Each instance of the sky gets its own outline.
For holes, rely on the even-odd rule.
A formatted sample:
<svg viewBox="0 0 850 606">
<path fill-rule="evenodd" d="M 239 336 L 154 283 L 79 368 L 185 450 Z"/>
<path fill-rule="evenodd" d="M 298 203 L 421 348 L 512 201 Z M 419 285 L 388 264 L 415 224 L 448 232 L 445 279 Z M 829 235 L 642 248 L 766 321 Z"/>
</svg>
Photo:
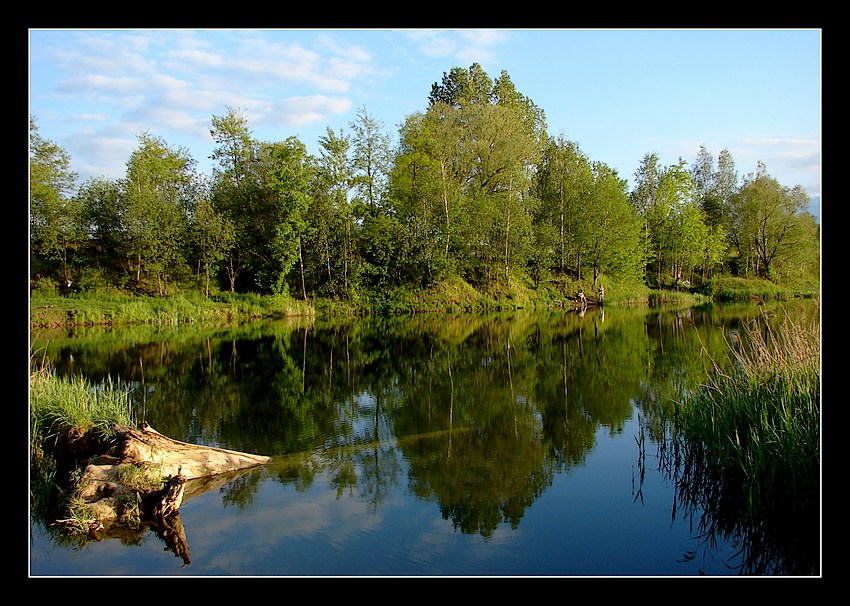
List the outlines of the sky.
<svg viewBox="0 0 850 606">
<path fill-rule="evenodd" d="M 274 143 L 295 135 L 313 155 L 319 153 L 319 139 L 330 130 L 348 135 L 359 111 L 365 110 L 396 143 L 399 127 L 409 115 L 426 110 L 431 86 L 456 67 L 467 69 L 476 62 L 493 80 L 505 70 L 517 90 L 545 112 L 548 133 L 575 142 L 590 161 L 606 163 L 633 187 L 635 173 L 646 154 L 657 153 L 662 166 L 695 161 L 703 144 L 716 161 L 721 150 L 729 150 L 740 178 L 756 171 L 759 161 L 782 186 L 802 186 L 812 199 L 811 213 L 821 217 L 822 30 L 816 28 L 732 29 L 40 29 L 29 29 L 29 115 L 36 118 L 40 135 L 66 150 L 80 182 L 96 177 L 121 178 L 143 132 L 161 138 L 169 147 L 186 149 L 204 174 L 212 174 L 210 122 L 231 108 L 242 112 L 255 139 Z"/>
</svg>

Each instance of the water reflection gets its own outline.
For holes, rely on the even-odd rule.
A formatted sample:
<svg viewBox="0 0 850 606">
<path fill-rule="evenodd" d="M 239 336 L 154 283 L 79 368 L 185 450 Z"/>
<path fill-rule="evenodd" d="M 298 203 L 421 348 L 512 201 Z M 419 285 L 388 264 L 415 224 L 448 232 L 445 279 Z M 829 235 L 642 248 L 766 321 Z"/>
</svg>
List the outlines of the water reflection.
<svg viewBox="0 0 850 606">
<path fill-rule="evenodd" d="M 432 315 L 334 320 L 296 320 L 212 331 L 187 328 L 161 330 L 91 331 L 75 335 L 33 334 L 59 372 L 83 374 L 96 383 L 112 376 L 131 388 L 140 419 L 177 440 L 272 456 L 274 460 L 260 473 L 246 474 L 220 488 L 225 507 L 250 508 L 263 476 L 303 491 L 325 477 L 339 498 L 357 493 L 374 513 L 401 488 L 421 502 L 432 503 L 457 532 L 490 540 L 502 525 L 515 530 L 558 475 L 583 464 L 596 444 L 599 428 L 612 435 L 620 434 L 637 409 L 644 418 L 651 441 L 663 442 L 664 430 L 656 420 L 658 405 L 702 384 L 708 365 L 730 363 L 727 336 L 747 314 L 709 307 L 661 310 L 593 307 L 577 312 L 482 315 Z M 715 515 L 703 501 L 691 501 L 691 509 Z M 741 529 L 721 534 L 726 542 Z"/>
</svg>

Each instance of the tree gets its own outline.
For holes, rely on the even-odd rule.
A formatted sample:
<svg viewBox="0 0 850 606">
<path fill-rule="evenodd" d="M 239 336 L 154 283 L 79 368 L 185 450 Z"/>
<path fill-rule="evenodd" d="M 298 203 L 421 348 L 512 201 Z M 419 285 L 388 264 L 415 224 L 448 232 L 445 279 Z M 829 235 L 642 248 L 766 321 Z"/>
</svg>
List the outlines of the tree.
<svg viewBox="0 0 850 606">
<path fill-rule="evenodd" d="M 205 280 L 204 292 L 207 297 L 210 293 L 210 276 L 218 270 L 221 263 L 232 249 L 235 241 L 235 232 L 233 222 L 225 216 L 217 211 L 209 198 L 205 197 L 197 203 L 191 218 L 192 240 L 197 251 L 199 265 L 203 268 Z"/>
<path fill-rule="evenodd" d="M 716 171 L 714 167 L 714 160 L 703 144 L 696 159 L 691 168 L 690 174 L 695 187 L 696 202 L 705 215 L 705 220 L 710 227 L 725 230 L 728 226 L 730 201 L 737 188 L 737 175 L 735 171 L 734 162 L 728 150 L 722 150 L 718 156 Z"/>
<path fill-rule="evenodd" d="M 536 208 L 536 198 L 530 195 L 531 169 L 538 162 L 539 152 L 536 138 L 525 128 L 515 108 L 499 105 L 486 105 L 467 110 L 469 129 L 465 145 L 474 150 L 475 156 L 467 182 L 470 186 L 469 197 L 475 203 L 473 212 L 479 217 L 487 218 L 491 228 L 469 233 L 471 242 L 479 244 L 479 251 L 492 261 L 498 259 L 504 268 L 502 274 L 507 283 L 512 267 L 523 268 L 529 255 L 532 242 L 532 218 Z"/>
<path fill-rule="evenodd" d="M 697 158 L 691 167 L 690 173 L 695 189 L 696 202 L 705 214 L 707 219 L 711 225 L 717 225 L 722 223 L 720 201 L 717 195 L 717 188 L 715 184 L 716 174 L 714 168 L 714 160 L 703 143 L 700 148 Z"/>
<path fill-rule="evenodd" d="M 456 108 L 474 104 L 483 105 L 491 102 L 493 82 L 478 63 L 473 63 L 469 69 L 457 67 L 452 68 L 449 73 L 444 73 L 440 84 L 433 83 L 429 97 L 429 107 L 440 104 Z"/>
<path fill-rule="evenodd" d="M 216 207 L 235 224 L 235 239 L 227 263 L 227 269 L 232 285 L 236 271 L 241 272 L 249 287 L 255 287 L 265 293 L 284 294 L 288 288 L 288 279 L 296 261 L 301 259 L 301 239 L 304 229 L 304 203 L 308 200 L 309 162 L 304 145 L 294 136 L 282 142 L 252 142 L 252 160 L 245 170 L 237 185 L 219 179 L 214 190 Z"/>
<path fill-rule="evenodd" d="M 73 197 L 77 175 L 70 167 L 70 155 L 58 145 L 41 137 L 35 118 L 30 116 L 29 129 L 29 151 L 31 252 L 60 262 L 63 281 L 67 283 L 70 279 L 69 266 L 71 257 L 85 242 L 82 221 L 82 208 L 78 200 Z"/>
<path fill-rule="evenodd" d="M 251 211 L 257 191 L 256 182 L 257 144 L 254 140 L 243 111 L 228 107 L 225 116 L 213 116 L 210 133 L 216 145 L 211 156 L 218 164 L 213 169 L 213 180 L 211 200 L 216 210 L 229 220 L 233 230 L 234 246 L 230 249 L 226 258 L 225 269 L 232 293 L 236 288 L 236 281 L 249 263 L 253 242 L 249 240 L 252 217 Z"/>
<path fill-rule="evenodd" d="M 615 170 L 600 162 L 593 162 L 592 166 L 593 184 L 588 197 L 583 238 L 586 239 L 587 263 L 592 268 L 594 285 L 601 274 L 605 273 L 617 276 L 624 280 L 635 281 L 639 279 L 644 261 L 639 245 L 641 226 L 639 218 L 629 203 L 625 180 L 620 179 Z"/>
<path fill-rule="evenodd" d="M 216 146 L 210 158 L 218 162 L 218 166 L 214 168 L 214 175 L 237 187 L 249 171 L 250 163 L 255 159 L 255 146 L 246 116 L 242 110 L 227 106 L 225 116 L 212 116 L 212 127 L 209 132 Z"/>
<path fill-rule="evenodd" d="M 539 156 L 544 127 L 543 114 L 530 101 L 517 92 L 506 72 L 494 83 L 477 62 L 468 69 L 454 68 L 432 87 L 428 109 L 419 125 L 421 151 L 431 163 L 429 171 L 434 175 L 433 184 L 438 184 L 444 219 L 442 230 L 446 265 L 456 264 L 458 270 L 469 275 L 481 272 L 489 281 L 493 275 L 509 276 L 511 268 L 523 266 L 532 240 L 531 225 L 533 199 L 529 190 L 532 174 Z M 495 272 L 497 262 L 503 271 Z"/>
<path fill-rule="evenodd" d="M 443 243 L 444 202 L 447 198 L 443 186 L 445 173 L 435 161 L 430 153 L 433 132 L 430 123 L 434 115 L 419 112 L 409 115 L 400 128 L 399 152 L 395 155 L 388 186 L 387 211 L 396 217 L 409 242 L 405 271 L 410 282 L 417 285 L 425 286 L 441 279 L 448 270 L 448 250 Z M 444 220 L 447 226 L 451 222 L 447 214 Z"/>
<path fill-rule="evenodd" d="M 469 223 L 477 220 L 471 207 L 469 182 L 477 151 L 470 145 L 465 123 L 468 117 L 461 109 L 438 102 L 429 107 L 427 112 L 410 115 L 400 129 L 400 144 L 392 174 L 392 210 L 413 237 L 413 251 L 425 274 L 415 281 L 429 283 L 457 270 L 470 257 L 467 238 Z"/>
<path fill-rule="evenodd" d="M 638 169 L 635 174 L 635 185 L 630 195 L 630 202 L 644 222 L 642 240 L 644 248 L 645 268 L 644 266 L 645 281 L 650 282 L 652 263 L 660 263 L 658 242 L 663 226 L 663 222 L 667 210 L 659 205 L 658 191 L 659 189 L 662 169 L 658 155 L 653 152 L 644 156 Z M 660 264 L 655 276 L 656 283 L 660 278 Z"/>
<path fill-rule="evenodd" d="M 188 230 L 188 219 L 196 199 L 198 181 L 194 172 L 194 162 L 184 148 L 170 149 L 162 139 L 145 132 L 139 135 L 139 146 L 132 154 L 128 162 L 124 196 L 126 203 L 124 217 L 129 244 L 136 263 L 136 280 L 140 282 L 142 270 L 155 276 L 159 295 L 167 294 L 172 273 L 179 271 L 185 265 Z"/>
<path fill-rule="evenodd" d="M 546 143 L 547 137 L 545 112 L 530 99 L 517 91 L 506 70 L 502 70 L 500 76 L 493 81 L 492 96 L 493 102 L 500 106 L 509 108 L 516 112 L 522 126 L 528 135 L 537 141 L 541 147 Z"/>
<path fill-rule="evenodd" d="M 656 281 L 660 285 L 665 274 L 670 274 L 675 281 L 681 277 L 680 258 L 679 252 L 680 247 L 687 244 L 687 240 L 682 240 L 682 226 L 687 215 L 685 211 L 688 206 L 695 203 L 694 185 L 689 172 L 686 167 L 686 162 L 680 158 L 677 164 L 666 167 L 660 172 L 656 194 L 656 202 L 651 214 L 654 228 L 651 239 L 655 251 Z"/>
<path fill-rule="evenodd" d="M 799 256 L 801 250 L 810 250 L 813 245 L 813 219 L 808 211 L 809 197 L 800 185 L 789 188 L 780 185 L 776 179 L 768 175 L 764 163 L 759 163 L 757 173 L 748 175 L 733 203 L 734 215 L 734 240 L 745 271 L 775 281 L 785 272 L 788 265 L 794 265 Z"/>
<path fill-rule="evenodd" d="M 117 274 L 124 270 L 121 266 L 123 244 L 126 238 L 124 224 L 122 220 L 124 199 L 121 181 L 102 178 L 94 178 L 86 181 L 78 191 L 77 196 L 82 207 L 84 225 L 87 231 L 87 261 L 97 267 L 103 267 Z"/>
<path fill-rule="evenodd" d="M 278 212 L 276 214 L 274 234 L 270 246 L 278 274 L 274 284 L 274 292 L 283 292 L 286 277 L 298 260 L 300 269 L 302 298 L 307 298 L 302 255 L 302 238 L 306 231 L 307 215 L 310 204 L 309 188 L 311 177 L 311 169 L 305 145 L 295 137 L 289 137 L 285 142 L 271 146 L 270 152 L 274 160 L 270 181 L 270 187 L 277 197 Z"/>
<path fill-rule="evenodd" d="M 738 176 L 735 167 L 735 162 L 728 149 L 723 149 L 718 155 L 717 166 L 717 170 L 714 181 L 715 189 L 715 194 L 717 198 L 719 209 L 719 223 L 724 224 L 728 228 L 731 210 L 731 205 L 733 197 L 738 191 Z"/>
<path fill-rule="evenodd" d="M 581 277 L 582 244 L 585 240 L 582 233 L 585 223 L 583 219 L 594 180 L 590 162 L 580 149 L 577 143 L 567 140 L 561 135 L 556 139 L 550 139 L 545 148 L 536 174 L 535 193 L 540 200 L 541 206 L 537 218 L 537 222 L 548 222 L 556 228 L 558 233 L 557 240 L 558 253 L 555 268 L 562 273 L 569 267 L 575 271 L 577 276 Z"/>
<path fill-rule="evenodd" d="M 388 175 L 390 168 L 390 138 L 382 132 L 382 124 L 367 113 L 364 106 L 358 110 L 356 120 L 350 123 L 350 127 L 353 131 L 352 148 L 353 153 L 352 162 L 352 167 L 354 174 L 353 184 L 358 195 L 364 200 L 369 212 L 374 214 L 384 195 Z"/>
<path fill-rule="evenodd" d="M 328 127 L 325 136 L 320 137 L 319 144 L 321 149 L 313 179 L 312 198 L 313 205 L 310 214 L 310 221 L 317 238 L 317 245 L 327 271 L 328 286 L 334 294 L 338 287 L 347 295 L 351 295 L 350 279 L 355 269 L 356 237 L 355 219 L 349 197 L 355 179 L 349 157 L 351 141 L 341 130 L 338 134 Z"/>
</svg>

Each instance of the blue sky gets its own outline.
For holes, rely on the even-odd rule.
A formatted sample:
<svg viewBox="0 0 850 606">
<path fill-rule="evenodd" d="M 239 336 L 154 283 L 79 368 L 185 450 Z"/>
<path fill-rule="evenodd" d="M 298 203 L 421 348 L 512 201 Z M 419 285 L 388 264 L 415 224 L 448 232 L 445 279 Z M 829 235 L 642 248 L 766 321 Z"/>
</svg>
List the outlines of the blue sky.
<svg viewBox="0 0 850 606">
<path fill-rule="evenodd" d="M 296 135 L 314 155 L 327 128 L 348 133 L 360 107 L 380 123 L 395 142 L 399 126 L 409 114 L 426 109 L 431 86 L 453 68 L 479 64 L 492 79 L 505 70 L 518 90 L 545 111 L 549 134 L 573 140 L 592 161 L 605 162 L 633 185 L 635 172 L 646 153 L 657 153 L 663 166 L 675 164 L 680 157 L 692 164 L 703 143 L 715 159 L 722 149 L 730 150 L 740 177 L 755 171 L 759 160 L 783 186 L 802 185 L 813 199 L 812 211 L 820 217 L 822 32 L 818 29 L 146 29 L 30 29 L 29 34 L 29 114 L 36 117 L 41 135 L 67 150 L 81 181 L 91 177 L 119 178 L 143 131 L 162 138 L 169 146 L 186 148 L 204 173 L 210 174 L 213 145 L 209 132 L 212 117 L 226 114 L 227 106 L 244 111 L 255 139 L 277 142 Z"/>
</svg>

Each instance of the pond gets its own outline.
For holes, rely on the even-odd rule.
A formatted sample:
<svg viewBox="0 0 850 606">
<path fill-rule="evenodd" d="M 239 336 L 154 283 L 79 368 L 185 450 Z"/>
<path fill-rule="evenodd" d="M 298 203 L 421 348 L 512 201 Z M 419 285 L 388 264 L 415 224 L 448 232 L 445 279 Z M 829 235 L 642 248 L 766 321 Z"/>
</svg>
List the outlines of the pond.
<svg viewBox="0 0 850 606">
<path fill-rule="evenodd" d="M 773 574 L 753 566 L 748 528 L 711 533 L 701 503 L 685 502 L 666 463 L 657 420 L 664 407 L 705 383 L 712 368 L 731 365 L 730 345 L 765 308 L 748 304 L 669 308 L 611 306 L 575 311 L 453 315 L 441 314 L 325 320 L 299 319 L 221 328 L 101 327 L 30 332 L 31 348 L 62 373 L 85 377 L 94 385 L 112 378 L 131 393 L 139 419 L 177 440 L 272 456 L 271 464 L 237 475 L 186 498 L 180 510 L 185 549 L 178 551 L 148 529 L 100 541 L 68 540 L 37 519 L 30 520 L 30 576 L 673 576 Z M 814 520 L 805 541 L 812 570 L 820 570 L 818 522 Z M 776 303 L 769 315 L 818 313 L 809 301 Z"/>
</svg>

